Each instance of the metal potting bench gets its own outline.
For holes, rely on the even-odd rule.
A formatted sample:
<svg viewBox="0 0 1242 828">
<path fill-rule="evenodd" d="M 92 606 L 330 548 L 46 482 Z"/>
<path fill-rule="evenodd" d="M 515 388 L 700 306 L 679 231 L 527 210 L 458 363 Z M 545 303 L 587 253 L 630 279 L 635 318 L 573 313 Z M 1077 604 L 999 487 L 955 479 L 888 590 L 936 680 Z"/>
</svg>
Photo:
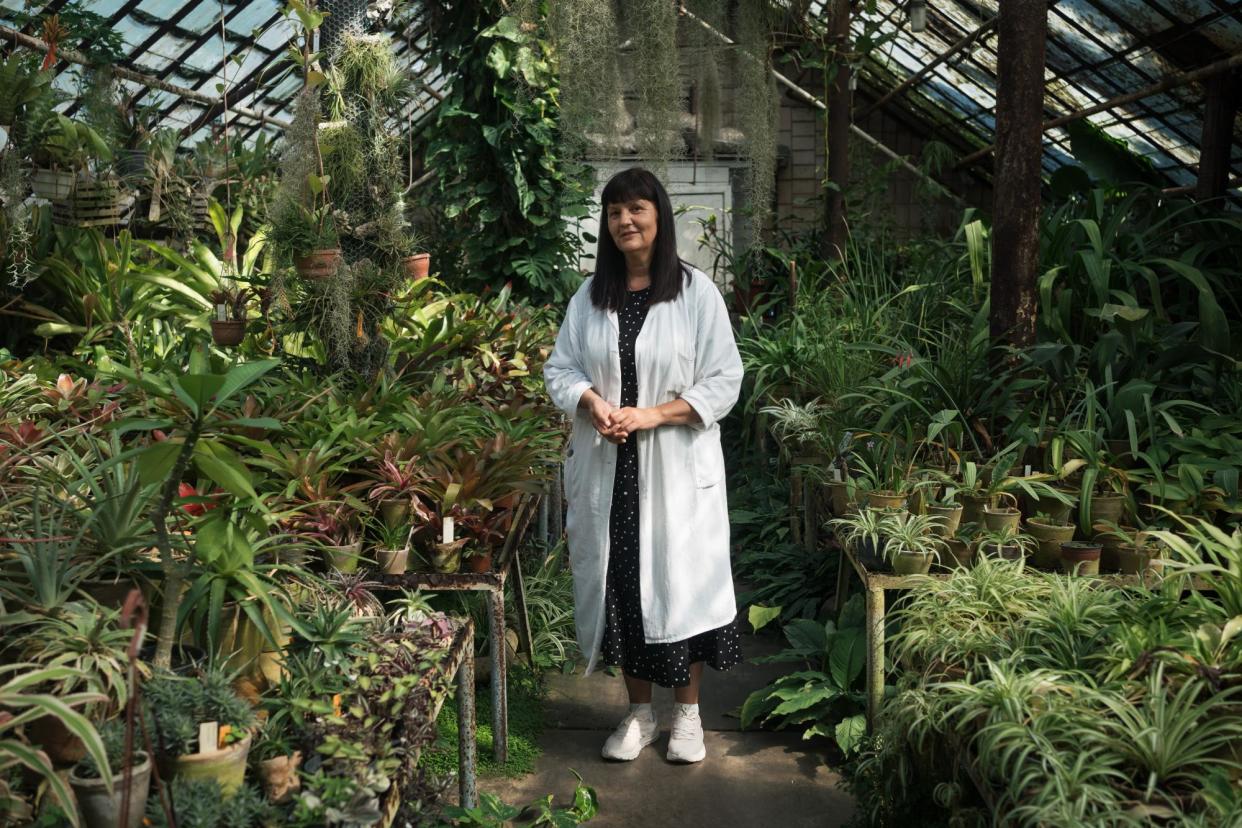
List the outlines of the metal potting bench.
<svg viewBox="0 0 1242 828">
<path fill-rule="evenodd" d="M 376 574 L 376 579 L 387 587 L 434 591 L 482 591 L 488 593 L 488 626 L 490 638 L 493 756 L 498 763 L 506 763 L 508 754 L 507 681 L 505 583 L 512 577 L 519 647 L 533 658 L 533 651 L 518 551 L 518 540 L 524 532 L 533 513 L 533 497 L 524 497 L 515 511 L 513 524 L 503 549 L 495 561 L 493 571 L 485 573 L 445 573 L 411 572 L 400 575 Z M 471 661 L 471 679 L 473 683 L 473 661 Z"/>
<path fill-rule="evenodd" d="M 456 683 L 458 722 L 458 780 L 461 807 L 473 807 L 477 802 L 477 755 L 475 737 L 476 726 L 475 719 L 473 643 L 474 629 L 472 618 L 455 619 L 458 625 L 445 657 L 434 669 L 437 680 Z M 379 824 L 385 828 L 392 825 L 401 804 L 402 779 L 394 779 L 383 800 L 382 815 Z M 429 713 L 430 720 L 435 722 L 448 694 L 443 694 L 436 700 Z M 405 765 L 406 772 L 415 773 L 421 751 L 420 746 Z"/>
</svg>

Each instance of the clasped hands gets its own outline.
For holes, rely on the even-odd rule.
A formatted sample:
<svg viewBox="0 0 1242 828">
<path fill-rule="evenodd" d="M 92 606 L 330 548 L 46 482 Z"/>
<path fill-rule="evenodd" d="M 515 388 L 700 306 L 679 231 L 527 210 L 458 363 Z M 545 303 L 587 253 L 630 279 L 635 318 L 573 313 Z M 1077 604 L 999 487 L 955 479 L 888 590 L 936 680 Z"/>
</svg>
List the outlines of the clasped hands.
<svg viewBox="0 0 1242 828">
<path fill-rule="evenodd" d="M 594 395 L 589 407 L 595 429 L 606 439 L 616 444 L 624 443 L 630 434 L 640 430 L 655 428 L 663 424 L 663 418 L 658 409 L 629 407 L 616 408 L 601 397 Z"/>
</svg>

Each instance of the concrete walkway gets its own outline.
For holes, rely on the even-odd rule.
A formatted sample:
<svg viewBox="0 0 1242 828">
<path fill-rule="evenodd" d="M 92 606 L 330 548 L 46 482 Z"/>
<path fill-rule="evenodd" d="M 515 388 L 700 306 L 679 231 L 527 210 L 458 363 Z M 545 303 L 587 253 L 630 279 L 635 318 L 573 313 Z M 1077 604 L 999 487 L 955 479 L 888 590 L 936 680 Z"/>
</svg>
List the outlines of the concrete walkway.
<svg viewBox="0 0 1242 828">
<path fill-rule="evenodd" d="M 676 765 L 664 759 L 672 715 L 672 691 L 656 688 L 655 706 L 663 735 L 631 763 L 608 762 L 600 757 L 601 745 L 628 709 L 623 680 L 603 673 L 548 676 L 547 728 L 542 741 L 543 753 L 533 774 L 523 778 L 480 780 L 481 789 L 497 795 L 510 804 L 523 804 L 552 792 L 557 804 L 569 804 L 576 781 L 569 769 L 575 769 L 599 794 L 600 815 L 588 824 L 600 828 L 700 828 L 813 828 L 845 825 L 854 808 L 837 775 L 826 763 L 823 750 L 801 740 L 800 732 L 740 731 L 738 719 L 724 715 L 739 708 L 749 693 L 795 667 L 789 664 L 763 665 L 743 664 L 723 674 L 706 669 L 701 706 L 708 758 L 695 765 Z M 744 636 L 741 642 L 746 659 L 780 650 L 777 638 Z"/>
</svg>

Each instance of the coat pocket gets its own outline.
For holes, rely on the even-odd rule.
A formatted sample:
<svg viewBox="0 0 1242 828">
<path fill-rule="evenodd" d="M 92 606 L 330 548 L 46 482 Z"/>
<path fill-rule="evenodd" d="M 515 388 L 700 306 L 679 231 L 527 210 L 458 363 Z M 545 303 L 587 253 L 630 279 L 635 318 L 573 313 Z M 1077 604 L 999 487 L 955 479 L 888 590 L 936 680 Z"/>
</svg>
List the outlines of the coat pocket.
<svg viewBox="0 0 1242 828">
<path fill-rule="evenodd" d="M 696 488 L 706 488 L 716 486 L 722 481 L 724 474 L 723 455 L 718 428 L 713 428 L 705 431 L 694 433 L 692 452 Z"/>
</svg>

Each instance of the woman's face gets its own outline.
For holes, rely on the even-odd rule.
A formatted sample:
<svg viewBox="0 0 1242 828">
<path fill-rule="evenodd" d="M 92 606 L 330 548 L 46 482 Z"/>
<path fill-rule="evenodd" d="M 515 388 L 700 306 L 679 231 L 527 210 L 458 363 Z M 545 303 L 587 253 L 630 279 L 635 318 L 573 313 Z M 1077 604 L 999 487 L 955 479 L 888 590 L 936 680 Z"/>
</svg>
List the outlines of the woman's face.
<svg viewBox="0 0 1242 828">
<path fill-rule="evenodd" d="M 635 199 L 625 202 L 610 203 L 606 209 L 608 230 L 617 248 L 625 255 L 649 253 L 656 239 L 658 212 L 654 203 L 645 199 Z"/>
</svg>

